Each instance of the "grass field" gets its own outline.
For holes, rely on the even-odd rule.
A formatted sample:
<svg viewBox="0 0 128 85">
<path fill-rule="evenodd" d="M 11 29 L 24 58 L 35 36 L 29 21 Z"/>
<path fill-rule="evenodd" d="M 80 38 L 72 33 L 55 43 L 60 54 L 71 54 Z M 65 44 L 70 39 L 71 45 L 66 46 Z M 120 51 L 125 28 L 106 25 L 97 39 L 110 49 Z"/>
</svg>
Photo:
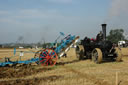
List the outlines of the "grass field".
<svg viewBox="0 0 128 85">
<path fill-rule="evenodd" d="M 40 65 L 34 65 L 36 64 L 30 65 L 25 65 L 10 67 L 1 67 L 0 70 L 0 85 L 128 85 L 128 57 L 123 57 L 123 61 L 121 62 L 104 62 L 101 64 L 96 64 L 94 63 L 90 60 L 84 60 L 80 61 L 76 58 L 75 51 L 76 50 L 72 49 L 68 52 L 67 56 L 69 57 L 65 58 L 62 58 L 58 60 L 56 66 L 50 67 L 44 67 Z M 0 51 L 0 56 L 3 57 L 4 57 L 6 53 L 6 56 L 13 56 L 13 51 L 8 53 L 4 51 Z M 22 59 L 24 60 L 32 57 L 35 55 L 32 53 L 25 53 Z M 27 51 L 25 50 L 29 51 L 31 50 L 25 49 L 23 50 Z M 18 51 L 16 55 L 20 55 Z M 126 50 L 125 50 L 126 52 L 128 51 Z M 15 57 L 14 60 L 16 60 Z M 6 50 L 8 50 L 7 48 Z M 116 84 L 117 83 L 119 84 Z"/>
</svg>

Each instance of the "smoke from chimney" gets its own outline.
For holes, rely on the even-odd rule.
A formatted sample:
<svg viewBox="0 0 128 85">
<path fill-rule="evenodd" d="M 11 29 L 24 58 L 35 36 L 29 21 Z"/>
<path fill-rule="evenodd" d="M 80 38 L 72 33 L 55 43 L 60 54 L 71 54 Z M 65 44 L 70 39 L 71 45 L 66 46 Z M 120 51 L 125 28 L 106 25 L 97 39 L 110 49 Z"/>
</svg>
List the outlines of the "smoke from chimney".
<svg viewBox="0 0 128 85">
<path fill-rule="evenodd" d="M 128 16 L 128 8 L 127 10 L 128 6 L 128 0 L 112 0 L 111 7 L 110 7 L 108 15 L 106 20 L 104 21 L 106 22 L 110 21 L 114 18 L 117 17 L 115 18 L 122 17 L 126 16 L 124 17 Z"/>
</svg>

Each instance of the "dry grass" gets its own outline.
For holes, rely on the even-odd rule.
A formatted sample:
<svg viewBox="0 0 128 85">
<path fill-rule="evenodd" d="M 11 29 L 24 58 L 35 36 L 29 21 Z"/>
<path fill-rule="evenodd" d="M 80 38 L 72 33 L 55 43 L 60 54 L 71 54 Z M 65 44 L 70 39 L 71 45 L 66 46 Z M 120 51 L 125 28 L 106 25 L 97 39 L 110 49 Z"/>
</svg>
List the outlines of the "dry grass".
<svg viewBox="0 0 128 85">
<path fill-rule="evenodd" d="M 9 57 L 11 59 L 11 61 L 16 61 L 16 60 L 19 60 L 20 57 L 20 53 L 22 51 L 24 52 L 24 56 L 22 56 L 21 60 L 26 60 L 34 57 L 35 53 L 32 53 L 38 51 L 39 49 L 37 50 L 37 49 L 16 49 L 16 53 L 14 57 L 14 49 L 0 49 L 0 58 L 5 58 L 5 57 Z M 10 57 L 11 57 L 11 58 Z"/>
<path fill-rule="evenodd" d="M 11 78 L 0 78 L 0 85 L 9 85 L 11 82 L 11 84 L 20 85 L 30 84 L 31 85 L 116 85 L 115 80 L 116 82 L 116 72 L 118 72 L 118 79 L 119 85 L 127 85 L 128 83 L 128 57 L 123 57 L 123 62 L 105 62 L 101 64 L 96 64 L 89 60 L 78 61 L 78 59 L 77 59 L 74 51 L 76 50 L 72 49 L 67 53 L 68 57 L 66 58 L 62 58 L 56 62 L 60 63 L 60 62 L 64 64 L 57 64 L 56 66 L 52 67 L 43 67 L 39 65 L 37 66 L 29 66 L 36 72 L 36 70 L 40 70 L 42 68 L 51 68 L 52 70 L 47 71 L 43 71 L 43 70 L 36 73 L 31 74 L 32 75 L 27 75 Z M 26 54 L 25 53 L 24 59 L 27 59 L 33 57 L 34 54 L 28 54 L 30 53 Z M 21 72 L 25 72 L 27 68 L 29 69 L 29 67 L 28 67 L 26 68 L 21 70 Z M 12 54 L 10 53 L 9 53 L 10 55 Z M 16 68 L 19 69 L 21 68 Z M 10 69 L 9 67 L 8 69 Z M 5 81 L 7 82 L 4 82 Z"/>
<path fill-rule="evenodd" d="M 128 48 L 121 48 L 121 49 L 123 56 L 128 56 Z"/>
</svg>

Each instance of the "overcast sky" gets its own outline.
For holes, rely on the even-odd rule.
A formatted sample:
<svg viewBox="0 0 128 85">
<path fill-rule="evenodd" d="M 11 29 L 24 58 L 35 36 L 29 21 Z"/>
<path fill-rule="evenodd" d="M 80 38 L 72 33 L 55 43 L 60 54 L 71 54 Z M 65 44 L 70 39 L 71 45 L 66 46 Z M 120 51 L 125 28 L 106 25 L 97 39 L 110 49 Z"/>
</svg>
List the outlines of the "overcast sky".
<svg viewBox="0 0 128 85">
<path fill-rule="evenodd" d="M 67 36 L 67 34 L 78 35 L 83 39 L 85 36 L 94 37 L 95 37 L 97 33 L 101 30 L 101 25 L 102 23 L 106 23 L 108 24 L 107 31 L 108 33 L 110 29 L 121 28 L 122 28 L 127 31 L 128 21 L 128 0 L 0 0 L 0 43 L 5 43 L 16 42 L 20 36 L 23 36 L 26 43 L 29 43 L 38 42 L 44 39 L 45 39 L 46 42 L 54 42 L 55 39 L 59 36 L 59 32 L 64 32 Z"/>
</svg>

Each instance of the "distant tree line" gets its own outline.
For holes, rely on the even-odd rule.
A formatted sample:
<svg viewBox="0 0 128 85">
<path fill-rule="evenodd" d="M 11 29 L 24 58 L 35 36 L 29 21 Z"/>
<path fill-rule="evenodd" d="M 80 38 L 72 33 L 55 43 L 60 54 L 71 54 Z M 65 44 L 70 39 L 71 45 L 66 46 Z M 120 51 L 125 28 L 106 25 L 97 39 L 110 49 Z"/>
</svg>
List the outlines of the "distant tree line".
<svg viewBox="0 0 128 85">
<path fill-rule="evenodd" d="M 25 48 L 33 48 L 35 46 L 43 48 L 49 48 L 55 43 L 43 43 L 39 42 L 37 43 L 33 43 L 29 44 L 23 43 L 14 43 L 2 44 L 0 45 L 0 49 L 1 47 L 10 48 L 15 48 L 13 47 L 18 48 L 19 46 L 23 46 Z M 128 41 L 125 37 L 124 34 L 124 30 L 122 29 L 114 29 L 110 30 L 108 37 L 107 35 L 107 40 L 111 41 L 113 43 L 117 44 L 119 40 L 120 41 L 123 40 Z M 22 37 L 20 37 L 19 40 L 22 40 Z M 56 43 L 59 45 L 60 45 L 60 43 Z"/>
<path fill-rule="evenodd" d="M 108 37 L 107 35 L 107 40 L 109 40 L 114 43 L 119 43 L 117 42 L 123 40 L 128 41 L 124 38 L 126 37 L 122 34 L 124 34 L 124 30 L 122 29 L 113 29 L 111 30 L 110 31 Z"/>
<path fill-rule="evenodd" d="M 26 48 L 35 48 L 36 46 L 42 48 L 46 48 L 51 46 L 51 43 L 47 43 L 43 44 L 39 43 L 29 43 L 31 44 L 23 43 L 8 43 L 4 44 L 0 44 L 0 48 L 17 48 L 21 47 Z"/>
</svg>

